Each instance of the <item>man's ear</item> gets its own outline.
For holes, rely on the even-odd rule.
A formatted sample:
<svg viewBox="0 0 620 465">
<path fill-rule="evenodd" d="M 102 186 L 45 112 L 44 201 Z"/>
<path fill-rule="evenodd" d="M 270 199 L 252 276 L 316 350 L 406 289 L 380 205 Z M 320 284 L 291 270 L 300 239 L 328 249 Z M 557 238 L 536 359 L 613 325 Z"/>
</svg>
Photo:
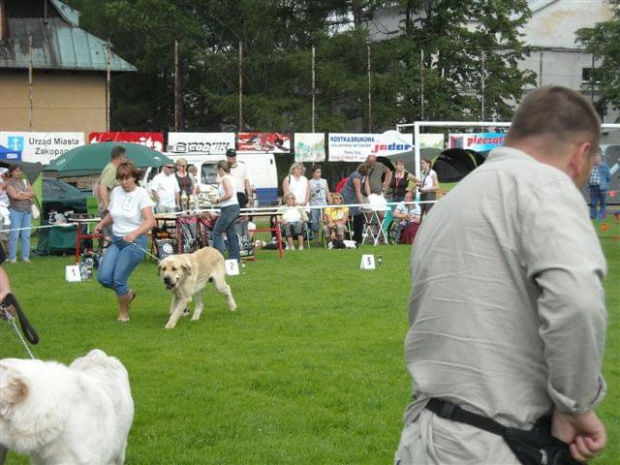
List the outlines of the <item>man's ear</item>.
<svg viewBox="0 0 620 465">
<path fill-rule="evenodd" d="M 592 146 L 590 142 L 581 142 L 572 146 L 573 148 L 568 164 L 567 173 L 579 188 L 583 187 L 588 179 L 592 168 L 592 159 L 591 150 Z"/>
</svg>

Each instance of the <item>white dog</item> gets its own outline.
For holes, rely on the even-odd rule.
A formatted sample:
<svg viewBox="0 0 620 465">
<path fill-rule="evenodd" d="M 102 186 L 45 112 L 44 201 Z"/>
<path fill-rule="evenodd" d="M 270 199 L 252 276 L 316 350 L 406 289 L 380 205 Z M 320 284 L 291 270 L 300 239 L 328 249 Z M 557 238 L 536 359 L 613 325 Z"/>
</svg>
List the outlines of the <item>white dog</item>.
<svg viewBox="0 0 620 465">
<path fill-rule="evenodd" d="M 0 444 L 16 452 L 29 455 L 32 464 L 120 465 L 124 463 L 127 438 L 133 420 L 134 408 L 127 371 L 119 360 L 97 349 L 76 360 L 68 367 L 59 363 L 50 361 L 11 359 L 0 360 Z"/>
<path fill-rule="evenodd" d="M 173 295 L 170 308 L 170 317 L 165 327 L 167 329 L 173 329 L 187 307 L 193 296 L 196 303 L 192 321 L 199 320 L 203 308 L 203 303 L 201 293 L 208 281 L 213 281 L 218 292 L 227 296 L 228 307 L 232 311 L 236 311 L 236 304 L 230 288 L 225 279 L 225 260 L 221 253 L 216 249 L 209 247 L 205 247 L 193 253 L 168 256 L 159 263 L 159 274 L 164 285 Z"/>
</svg>

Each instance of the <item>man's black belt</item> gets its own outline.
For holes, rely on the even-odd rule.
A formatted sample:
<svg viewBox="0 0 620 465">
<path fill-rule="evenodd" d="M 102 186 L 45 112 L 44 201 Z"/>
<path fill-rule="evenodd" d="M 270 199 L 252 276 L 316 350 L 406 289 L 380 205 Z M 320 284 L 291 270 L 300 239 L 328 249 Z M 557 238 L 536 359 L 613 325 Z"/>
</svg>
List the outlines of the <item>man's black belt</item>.
<svg viewBox="0 0 620 465">
<path fill-rule="evenodd" d="M 532 430 L 523 430 L 504 426 L 489 418 L 467 411 L 452 403 L 438 399 L 431 399 L 426 408 L 442 418 L 467 424 L 497 435 L 501 436 L 515 455 L 523 465 L 581 465 L 571 455 L 567 444 L 551 435 L 551 420 L 550 416 L 541 417 L 536 423 Z"/>
</svg>

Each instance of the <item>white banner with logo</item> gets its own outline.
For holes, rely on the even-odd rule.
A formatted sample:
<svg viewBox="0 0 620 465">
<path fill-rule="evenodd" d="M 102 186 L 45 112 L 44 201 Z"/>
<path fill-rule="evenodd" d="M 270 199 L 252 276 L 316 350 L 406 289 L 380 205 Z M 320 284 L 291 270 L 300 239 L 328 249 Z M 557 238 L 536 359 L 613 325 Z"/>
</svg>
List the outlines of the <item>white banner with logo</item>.
<svg viewBox="0 0 620 465">
<path fill-rule="evenodd" d="M 173 153 L 181 153 L 188 154 L 197 153 L 225 155 L 227 149 L 235 149 L 235 133 L 200 133 L 170 132 L 168 136 L 167 151 Z"/>
<path fill-rule="evenodd" d="M 375 155 L 380 156 L 386 156 L 413 151 L 413 134 L 401 133 L 395 130 L 390 130 L 376 136 L 375 140 L 374 151 Z"/>
<path fill-rule="evenodd" d="M 371 134 L 358 134 L 336 133 L 330 133 L 328 136 L 328 147 L 329 161 L 363 162 L 373 152 L 377 135 Z"/>
<path fill-rule="evenodd" d="M 489 151 L 497 147 L 503 146 L 506 135 L 505 133 L 468 133 L 464 134 L 449 134 L 449 148 L 458 148 L 469 149 L 481 152 Z"/>
<path fill-rule="evenodd" d="M 325 141 L 325 133 L 295 133 L 294 137 L 295 147 L 295 162 L 321 162 L 326 160 Z"/>
<path fill-rule="evenodd" d="M 52 160 L 72 149 L 85 144 L 85 133 L 74 132 L 0 132 L 0 145 L 8 148 L 12 150 L 17 150 L 22 152 L 21 160 L 27 162 L 47 164 Z"/>
</svg>

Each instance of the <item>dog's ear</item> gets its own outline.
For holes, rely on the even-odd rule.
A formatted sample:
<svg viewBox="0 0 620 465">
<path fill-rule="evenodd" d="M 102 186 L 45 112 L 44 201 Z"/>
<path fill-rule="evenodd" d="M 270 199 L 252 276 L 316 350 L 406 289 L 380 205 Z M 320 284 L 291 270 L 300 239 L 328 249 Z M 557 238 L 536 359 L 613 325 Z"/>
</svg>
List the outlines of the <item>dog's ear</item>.
<svg viewBox="0 0 620 465">
<path fill-rule="evenodd" d="M 23 375 L 13 368 L 0 364 L 0 405 L 3 411 L 3 415 L 6 407 L 24 402 L 28 396 L 28 386 Z"/>
<path fill-rule="evenodd" d="M 192 265 L 190 261 L 186 259 L 185 259 L 182 264 L 182 268 L 184 271 L 185 275 L 189 276 L 190 275 L 192 274 Z"/>
</svg>

